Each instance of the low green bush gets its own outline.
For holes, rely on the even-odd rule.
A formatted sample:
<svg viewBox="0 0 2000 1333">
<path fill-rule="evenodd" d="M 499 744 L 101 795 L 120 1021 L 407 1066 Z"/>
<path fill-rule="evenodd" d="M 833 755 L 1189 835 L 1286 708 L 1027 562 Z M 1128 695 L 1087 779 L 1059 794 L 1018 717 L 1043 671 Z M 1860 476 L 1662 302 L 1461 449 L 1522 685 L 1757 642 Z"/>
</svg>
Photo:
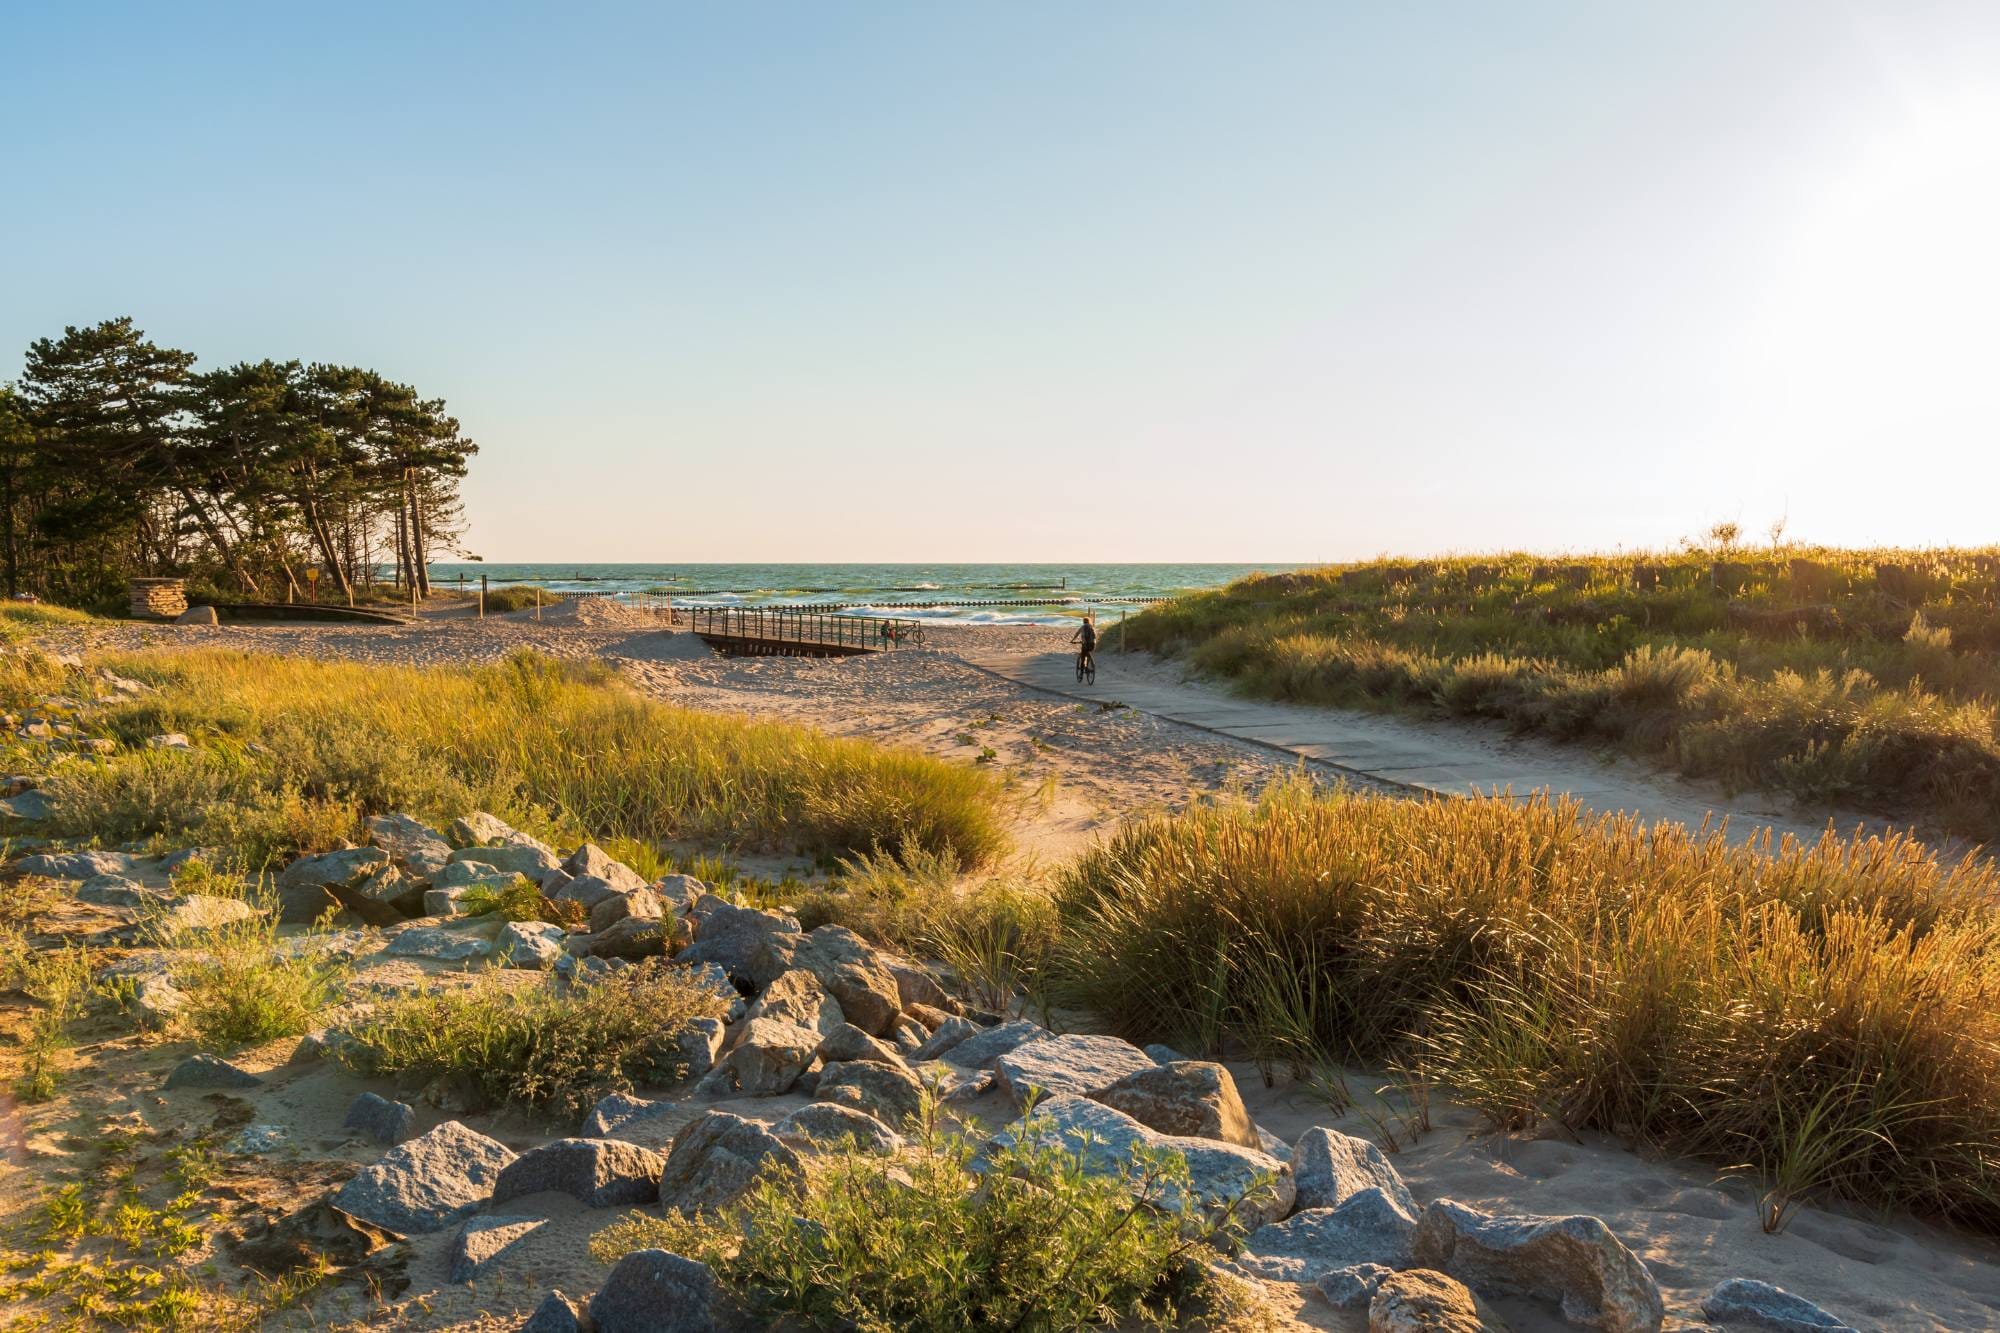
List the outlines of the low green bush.
<svg viewBox="0 0 2000 1333">
<path fill-rule="evenodd" d="M 1186 1163 L 1177 1153 L 1141 1151 L 1116 1175 L 1090 1175 L 1082 1151 L 1031 1131 L 979 1161 L 977 1145 L 943 1126 L 931 1097 L 917 1120 L 911 1149 L 891 1159 L 848 1145 L 812 1155 L 805 1189 L 787 1176 L 766 1176 L 729 1218 L 631 1215 L 592 1237 L 591 1254 L 607 1264 L 636 1249 L 661 1248 L 711 1264 L 723 1283 L 761 1316 L 789 1316 L 811 1327 L 882 1333 L 963 1333 L 972 1329 L 1069 1330 L 1176 1325 L 1180 1307 L 1203 1283 L 1202 1257 L 1241 1234 L 1240 1200 L 1206 1215 L 1189 1186 Z"/>
<path fill-rule="evenodd" d="M 265 914 L 198 931 L 153 933 L 155 943 L 169 952 L 169 979 L 186 999 L 169 1021 L 170 1031 L 212 1049 L 227 1049 L 277 1037 L 302 1035 L 319 1025 L 319 1012 L 340 1000 L 351 969 L 313 933 L 281 937 L 270 900 L 252 895 L 251 901 L 265 909 Z"/>
<path fill-rule="evenodd" d="M 517 1103 L 566 1119 L 582 1115 L 602 1096 L 641 1084 L 671 1082 L 686 1075 L 675 1056 L 675 1039 L 694 1019 L 723 1016 L 727 1001 L 683 968 L 653 961 L 574 987 L 544 973 L 517 985 L 510 974 L 489 973 L 464 988 L 415 991 L 386 1002 L 348 1030 L 358 1041 L 340 1057 L 362 1073 L 452 1080 L 490 1104 Z"/>
</svg>

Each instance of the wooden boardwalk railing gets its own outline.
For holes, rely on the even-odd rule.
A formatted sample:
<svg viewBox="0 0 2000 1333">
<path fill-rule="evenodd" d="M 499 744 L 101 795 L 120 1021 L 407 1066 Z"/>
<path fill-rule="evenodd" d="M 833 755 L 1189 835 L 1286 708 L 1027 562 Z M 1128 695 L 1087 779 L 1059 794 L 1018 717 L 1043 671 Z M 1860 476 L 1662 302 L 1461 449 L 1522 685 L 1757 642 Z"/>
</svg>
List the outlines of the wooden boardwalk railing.
<svg viewBox="0 0 2000 1333">
<path fill-rule="evenodd" d="M 924 626 L 920 620 L 842 615 L 777 608 L 684 608 L 691 630 L 716 649 L 730 655 L 769 656 L 846 656 L 923 645 Z"/>
</svg>

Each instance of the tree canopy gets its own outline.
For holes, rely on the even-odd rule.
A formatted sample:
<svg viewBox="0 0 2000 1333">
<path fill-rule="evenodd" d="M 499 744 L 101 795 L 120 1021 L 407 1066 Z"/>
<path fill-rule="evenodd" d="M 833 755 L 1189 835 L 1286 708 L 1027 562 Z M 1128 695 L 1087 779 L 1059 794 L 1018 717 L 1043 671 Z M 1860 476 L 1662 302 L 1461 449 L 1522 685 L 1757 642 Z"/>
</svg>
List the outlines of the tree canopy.
<svg viewBox="0 0 2000 1333">
<path fill-rule="evenodd" d="M 306 570 L 322 570 L 332 593 L 347 599 L 387 577 L 400 588 L 429 593 L 427 566 L 436 550 L 455 550 L 461 515 L 457 489 L 477 448 L 438 399 L 359 367 L 268 360 L 197 372 L 193 354 L 153 343 L 125 317 L 34 341 L 18 383 L 0 387 L 0 575 L 8 595 L 27 591 L 80 606 L 116 602 L 130 575 L 178 575 L 246 598 L 302 597 Z"/>
</svg>

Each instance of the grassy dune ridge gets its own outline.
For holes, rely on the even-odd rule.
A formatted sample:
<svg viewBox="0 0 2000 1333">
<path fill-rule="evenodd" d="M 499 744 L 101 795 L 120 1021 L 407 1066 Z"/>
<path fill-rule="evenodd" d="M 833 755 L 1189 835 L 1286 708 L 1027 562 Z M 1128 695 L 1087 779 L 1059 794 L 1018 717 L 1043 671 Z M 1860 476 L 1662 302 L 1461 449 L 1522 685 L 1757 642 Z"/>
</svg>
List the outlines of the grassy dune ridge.
<svg viewBox="0 0 2000 1333">
<path fill-rule="evenodd" d="M 1306 1070 L 1331 1059 L 1391 1064 L 1418 1087 L 1436 1083 L 1510 1130 L 1548 1121 L 1615 1132 L 1654 1147 L 1749 1171 L 1767 1185 L 1776 1222 L 1797 1198 L 1826 1188 L 1868 1205 L 1904 1206 L 2000 1231 L 2000 873 L 1982 862 L 1945 863 L 1907 839 L 1860 839 L 1745 849 L 1671 825 L 1645 830 L 1621 819 L 1586 820 L 1572 804 L 1392 800 L 1289 785 L 1251 804 L 1201 808 L 1128 826 L 1063 873 L 1056 895 L 1063 929 L 1057 964 L 1066 998 L 1103 1014 L 1129 1036 L 1241 1051 Z"/>
<path fill-rule="evenodd" d="M 1784 790 L 1807 800 L 1849 803 L 1934 816 L 1953 831 L 1984 839 L 2000 834 L 2000 607 L 2000 553 L 1993 552 L 1801 551 L 1554 559 L 1522 555 L 1340 566 L 1250 579 L 1153 608 L 1127 623 L 1128 640 L 1268 697 L 1330 704 L 1403 707 L 1490 718 L 1558 738 L 1608 740 L 1735 786 Z"/>
<path fill-rule="evenodd" d="M 481 807 L 532 828 L 590 836 L 687 839 L 743 849 L 848 854 L 876 849 L 947 854 L 968 868 L 988 860 L 1006 839 L 996 788 L 985 774 L 928 757 L 788 725 L 694 712 L 647 700 L 623 687 L 608 668 L 522 655 L 485 667 L 418 669 L 193 649 L 107 658 L 112 670 L 158 687 L 135 700 L 101 706 L 92 727 L 122 742 L 112 758 L 61 765 L 48 779 L 65 832 L 112 842 L 166 833 L 231 846 L 256 859 L 356 837 L 367 814 L 401 809 L 440 819 Z M 21 655 L 7 667 L 21 696 L 60 685 L 61 673 Z M 197 742 L 193 752 L 148 751 L 148 736 L 184 732 Z"/>
</svg>

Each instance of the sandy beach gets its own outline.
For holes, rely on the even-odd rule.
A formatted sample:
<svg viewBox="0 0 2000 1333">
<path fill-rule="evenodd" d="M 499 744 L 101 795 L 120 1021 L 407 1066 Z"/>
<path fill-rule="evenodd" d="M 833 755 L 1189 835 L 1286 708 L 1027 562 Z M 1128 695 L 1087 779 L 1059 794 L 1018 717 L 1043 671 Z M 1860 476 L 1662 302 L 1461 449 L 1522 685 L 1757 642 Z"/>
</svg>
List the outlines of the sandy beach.
<svg viewBox="0 0 2000 1333">
<path fill-rule="evenodd" d="M 1122 819 L 1230 792 L 1249 792 L 1298 766 L 1279 754 L 1122 708 L 1086 705 L 1004 680 L 964 660 L 971 647 L 1068 654 L 1067 632 L 1051 628 L 931 626 L 924 646 L 853 659 L 722 659 L 688 633 L 664 631 L 653 618 L 606 602 L 589 602 L 481 620 L 454 606 L 407 626 L 90 627 L 51 645 L 96 651 L 164 645 L 339 657 L 423 667 L 494 660 L 521 649 L 608 661 L 642 692 L 685 707 L 781 718 L 997 769 L 1017 799 L 1017 851 L 996 873 L 1027 875 L 1072 854 Z M 1400 1145 L 1394 1160 L 1421 1201 L 1445 1197 L 1504 1211 L 1596 1214 L 1647 1261 L 1667 1298 L 1670 1328 L 1698 1327 L 1700 1296 L 1725 1277 L 1762 1278 L 1805 1296 L 1860 1328 L 1965 1330 L 2000 1326 L 2000 1247 L 1907 1218 L 1808 1205 L 1781 1235 L 1759 1230 L 1754 1187 L 1723 1172 L 1650 1156 L 1644 1146 L 1604 1138 L 1508 1137 L 1485 1131 L 1474 1112 L 1440 1101 L 1429 1130 Z M 469 1290 L 445 1281 L 442 1236 L 419 1242 L 409 1295 L 370 1321 L 373 1327 L 504 1327 L 550 1285 L 586 1290 L 592 1279 L 580 1245 L 603 1215 L 557 1207 L 530 1249 L 521 1287 Z M 1338 1115 L 1309 1090 L 1240 1063 L 1233 1068 L 1254 1119 L 1287 1143 L 1317 1123 L 1379 1141 L 1379 1073 L 1349 1071 L 1360 1108 Z M 216 1113 L 192 1100 L 123 1092 L 162 1057 L 137 1044 L 100 1064 L 104 1076 L 76 1092 L 107 1123 L 143 1123 L 153 1131 L 178 1132 Z M 296 1120 L 310 1109 L 345 1105 L 353 1078 L 337 1069 L 291 1067 L 287 1042 L 248 1054 L 270 1085 L 230 1118 Z M 1268 1284 L 1276 1325 L 1360 1330 L 1364 1318 L 1334 1311 L 1306 1288 Z M 369 977 L 390 990 L 424 980 L 426 965 L 364 957 Z M 1543 1306 L 1501 1303 L 1517 1331 L 1562 1328 Z M 800 1102 L 781 1096 L 731 1104 L 739 1113 L 771 1121 Z M 491 1130 L 522 1149 L 550 1136 L 523 1120 L 502 1120 Z M 1122 669 L 1179 678 L 1172 664 L 1131 660 Z M 368 1154 L 324 1125 L 327 1152 Z M 992 1120 L 1005 1112 L 991 1097 L 966 1108 L 973 1119 Z M 62 1151 L 29 1121 L 22 1136 L 39 1151 Z M 304 1188 L 281 1174 L 255 1188 Z M 679 1121 L 648 1122 L 649 1144 Z"/>
</svg>

